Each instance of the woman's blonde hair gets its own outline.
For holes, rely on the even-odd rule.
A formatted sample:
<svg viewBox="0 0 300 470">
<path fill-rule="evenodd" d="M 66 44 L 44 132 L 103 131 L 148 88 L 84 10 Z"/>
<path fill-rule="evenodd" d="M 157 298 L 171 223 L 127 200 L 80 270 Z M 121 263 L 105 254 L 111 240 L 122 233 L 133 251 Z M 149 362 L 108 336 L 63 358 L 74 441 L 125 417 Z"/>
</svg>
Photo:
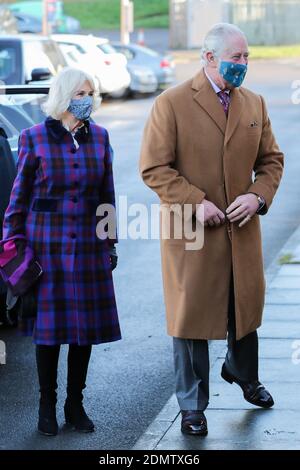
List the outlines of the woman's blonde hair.
<svg viewBox="0 0 300 470">
<path fill-rule="evenodd" d="M 48 98 L 46 102 L 41 106 L 46 115 L 54 118 L 60 120 L 62 116 L 67 110 L 74 93 L 82 86 L 85 81 L 88 81 L 94 91 L 93 102 L 93 111 L 95 111 L 99 106 L 101 102 L 101 97 L 99 96 L 99 92 L 91 75 L 79 69 L 71 67 L 64 67 L 53 79 L 50 86 Z"/>
</svg>

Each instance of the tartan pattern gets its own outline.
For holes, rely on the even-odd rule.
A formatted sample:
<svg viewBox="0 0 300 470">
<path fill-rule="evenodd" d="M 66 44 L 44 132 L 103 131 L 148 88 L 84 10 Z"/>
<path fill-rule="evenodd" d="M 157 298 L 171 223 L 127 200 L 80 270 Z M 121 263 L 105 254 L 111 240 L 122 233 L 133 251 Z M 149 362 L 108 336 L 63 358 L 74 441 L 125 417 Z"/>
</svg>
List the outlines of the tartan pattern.
<svg viewBox="0 0 300 470">
<path fill-rule="evenodd" d="M 95 344 L 119 340 L 121 336 L 108 249 L 116 240 L 99 240 L 96 235 L 97 219 L 95 209 L 99 203 L 107 202 L 115 205 L 112 165 L 112 154 L 107 130 L 93 123 L 86 123 L 86 138 L 79 139 L 80 145 L 77 151 L 70 133 L 64 129 L 60 122 L 48 117 L 45 122 L 22 131 L 19 140 L 17 172 L 3 224 L 3 237 L 7 238 L 16 234 L 25 234 L 28 243 L 32 248 L 43 269 L 43 274 L 38 283 L 37 308 L 37 318 L 35 322 L 22 322 L 21 329 L 24 335 L 33 335 L 33 339 L 36 344 L 52 345 L 57 344 Z M 57 212 L 37 212 L 32 208 L 35 198 L 55 198 L 59 200 Z"/>
</svg>

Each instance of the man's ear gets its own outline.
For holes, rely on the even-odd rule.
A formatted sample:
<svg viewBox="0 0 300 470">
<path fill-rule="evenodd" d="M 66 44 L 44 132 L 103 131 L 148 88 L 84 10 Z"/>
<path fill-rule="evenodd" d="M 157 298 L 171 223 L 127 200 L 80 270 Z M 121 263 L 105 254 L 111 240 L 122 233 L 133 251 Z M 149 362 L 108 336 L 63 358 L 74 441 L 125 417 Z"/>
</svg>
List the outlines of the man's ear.
<svg viewBox="0 0 300 470">
<path fill-rule="evenodd" d="M 208 63 L 213 63 L 215 62 L 215 58 L 212 52 L 208 52 L 206 55 L 206 56 Z"/>
</svg>

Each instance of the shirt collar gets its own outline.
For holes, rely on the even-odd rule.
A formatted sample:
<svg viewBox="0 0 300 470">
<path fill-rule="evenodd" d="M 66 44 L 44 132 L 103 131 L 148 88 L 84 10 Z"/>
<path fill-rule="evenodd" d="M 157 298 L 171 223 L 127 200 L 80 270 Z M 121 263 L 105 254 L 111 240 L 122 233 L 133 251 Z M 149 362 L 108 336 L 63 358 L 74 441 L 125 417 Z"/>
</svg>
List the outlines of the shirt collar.
<svg viewBox="0 0 300 470">
<path fill-rule="evenodd" d="M 208 74 L 205 68 L 204 67 L 204 72 L 207 78 L 216 94 L 217 94 L 222 91 L 218 86 L 211 78 Z M 229 94 L 230 92 L 230 90 L 225 90 L 225 92 Z"/>
<path fill-rule="evenodd" d="M 77 126 L 72 132 L 70 129 L 69 125 L 67 123 L 63 123 L 63 121 L 61 121 L 62 125 L 65 129 L 73 134 L 75 134 L 76 133 L 78 129 L 82 128 L 84 125 L 84 123 L 83 123 L 79 126 Z"/>
</svg>

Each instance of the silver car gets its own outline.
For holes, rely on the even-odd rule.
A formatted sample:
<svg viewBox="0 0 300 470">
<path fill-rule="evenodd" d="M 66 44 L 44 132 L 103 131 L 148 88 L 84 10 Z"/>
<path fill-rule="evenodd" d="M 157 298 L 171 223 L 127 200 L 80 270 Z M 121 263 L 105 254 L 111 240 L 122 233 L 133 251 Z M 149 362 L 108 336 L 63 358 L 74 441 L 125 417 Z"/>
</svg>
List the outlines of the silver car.
<svg viewBox="0 0 300 470">
<path fill-rule="evenodd" d="M 126 57 L 129 65 L 142 66 L 150 68 L 154 73 L 157 79 L 158 87 L 162 89 L 171 85 L 175 80 L 175 67 L 171 57 L 162 55 L 152 49 L 132 43 L 125 45 L 119 42 L 111 42 L 111 45 L 119 52 L 123 53 Z"/>
</svg>

